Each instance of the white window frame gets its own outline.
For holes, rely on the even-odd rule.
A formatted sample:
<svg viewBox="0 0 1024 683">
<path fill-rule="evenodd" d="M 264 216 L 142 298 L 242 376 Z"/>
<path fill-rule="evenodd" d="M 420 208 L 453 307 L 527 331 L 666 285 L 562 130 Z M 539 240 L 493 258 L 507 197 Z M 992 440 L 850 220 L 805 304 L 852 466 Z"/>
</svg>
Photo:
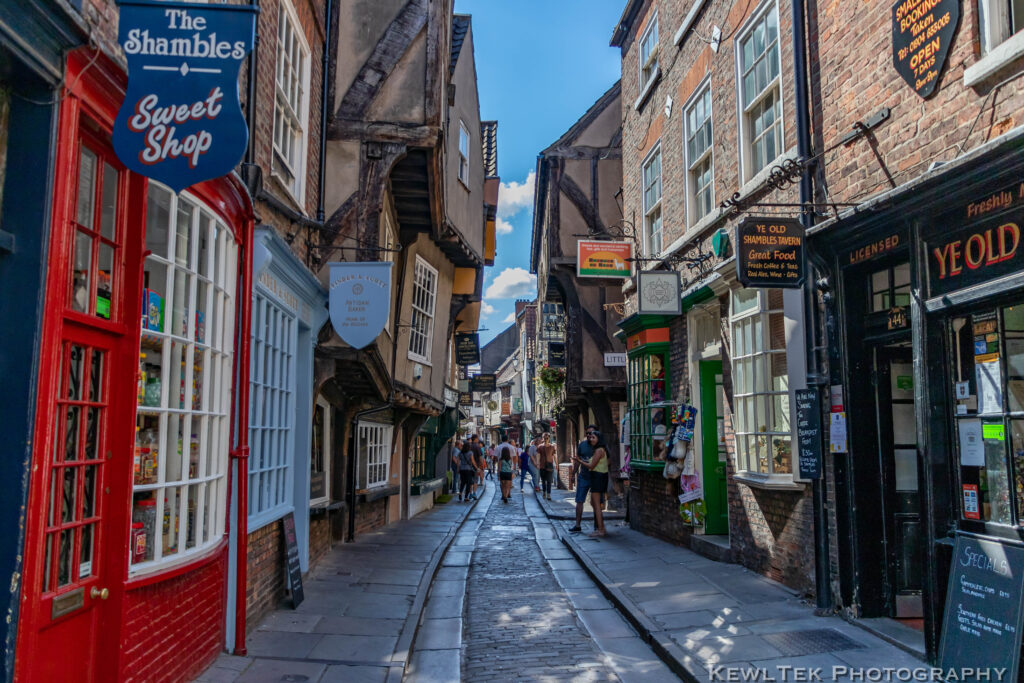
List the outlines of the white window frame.
<svg viewBox="0 0 1024 683">
<path fill-rule="evenodd" d="M 464 122 L 460 119 L 459 124 L 459 158 L 458 179 L 468 188 L 469 181 L 470 161 L 469 157 L 472 140 L 471 134 L 468 128 Z"/>
<path fill-rule="evenodd" d="M 644 93 L 659 74 L 659 46 L 658 13 L 655 9 L 638 42 L 638 92 Z M 644 56 L 645 48 L 647 52 L 646 59 Z"/>
<path fill-rule="evenodd" d="M 715 205 L 714 183 L 715 179 L 714 162 L 714 137 L 713 104 L 711 97 L 711 83 L 708 77 L 696 90 L 684 108 L 683 124 L 683 150 L 687 173 L 686 183 L 687 191 L 687 209 L 689 224 L 692 226 L 714 211 Z M 700 128 L 707 124 L 707 144 L 705 149 L 698 154 L 692 154 L 690 142 L 696 133 L 691 124 L 691 114 L 695 112 L 698 105 L 703 103 L 706 97 L 707 116 L 700 122 Z M 707 184 L 698 187 L 696 169 L 706 163 L 709 167 L 710 178 Z M 699 196 L 707 188 L 710 192 L 710 205 L 703 213 Z"/>
<path fill-rule="evenodd" d="M 159 455 L 154 481 L 133 480 L 133 519 L 136 497 L 155 497 L 155 538 L 146 539 L 153 549 L 152 559 L 131 564 L 130 552 L 125 559 L 132 577 L 161 572 L 186 563 L 218 544 L 225 534 L 228 465 L 231 436 L 229 429 L 233 400 L 232 371 L 235 343 L 236 280 L 239 246 L 227 225 L 211 208 L 186 191 L 179 194 L 151 179 L 147 193 L 147 230 L 154 226 L 149 212 L 153 196 L 163 192 L 167 198 L 166 253 L 154 251 L 146 256 L 146 265 L 165 272 L 165 282 L 150 283 L 155 287 L 165 285 L 163 330 L 141 329 L 142 348 L 161 364 L 161 392 L 158 406 L 137 405 L 136 423 L 156 421 Z M 178 529 L 173 553 L 165 551 L 162 524 L 170 491 L 175 491 L 174 509 L 167 510 L 169 521 Z M 189 456 L 181 455 L 178 472 L 169 471 L 170 456 L 177 448 L 177 433 L 195 436 L 187 444 Z M 197 368 L 201 374 L 198 384 L 174 369 L 180 358 L 185 367 Z M 189 501 L 193 490 L 197 492 L 193 521 L 193 545 L 189 547 Z M 193 211 L 188 223 L 180 222 L 179 208 L 184 204 Z M 205 311 L 205 319 L 190 315 L 182 311 Z M 194 470 L 190 458 L 193 447 L 198 452 Z M 197 301 L 201 291 L 206 300 L 201 309 Z M 180 296 L 188 297 L 183 307 L 175 299 Z M 202 235 L 208 239 L 204 254 Z M 147 244 L 154 244 L 148 234 Z"/>
<path fill-rule="evenodd" d="M 776 2 L 772 0 L 761 7 L 753 14 L 735 40 L 735 51 L 739 140 L 741 176 L 744 182 L 749 181 L 785 154 L 785 134 L 781 54 L 782 45 L 778 6 Z M 760 91 L 753 95 L 749 104 L 745 104 L 743 49 L 743 44 L 766 19 L 773 12 L 775 16 L 777 32 L 775 41 L 777 60 L 776 67 L 777 73 Z M 777 133 L 776 155 L 771 159 L 765 159 L 763 165 L 755 166 L 753 151 L 755 141 L 752 138 L 754 112 L 772 97 L 778 112 L 772 127 Z M 762 58 L 767 60 L 769 49 L 767 45 Z M 758 138 L 758 142 L 763 141 L 768 133 L 762 133 Z M 759 59 L 754 59 L 754 70 Z"/>
<path fill-rule="evenodd" d="M 278 13 L 277 49 L 275 56 L 275 91 L 273 118 L 273 152 L 272 173 L 300 208 L 305 208 L 310 87 L 310 50 L 296 13 L 289 0 L 281 0 Z M 301 59 L 301 64 L 294 66 L 295 56 Z M 290 47 L 294 49 L 291 54 L 286 50 Z M 290 183 L 285 174 L 292 176 Z M 290 130 L 283 130 L 286 124 Z M 290 79 L 282 82 L 287 75 Z"/>
<path fill-rule="evenodd" d="M 256 287 L 253 292 L 252 340 L 250 371 L 250 405 L 249 428 L 250 437 L 248 515 L 248 527 L 252 531 L 275 521 L 294 510 L 296 382 L 296 361 L 298 322 L 295 316 L 263 289 Z"/>
<path fill-rule="evenodd" d="M 979 31 L 982 55 L 986 55 L 1024 29 L 1024 6 L 1021 7 L 1021 16 L 1014 17 L 1014 2 L 1010 0 L 978 0 L 978 11 Z M 1018 26 L 1016 30 L 1014 24 Z"/>
<path fill-rule="evenodd" d="M 769 348 L 771 316 L 782 316 L 785 330 L 784 300 L 779 289 L 780 302 L 778 308 L 769 308 L 769 289 L 733 289 L 730 295 L 730 333 L 734 419 L 733 427 L 738 476 L 767 482 L 792 483 L 794 472 L 776 472 L 772 448 L 777 437 L 789 442 L 789 469 L 793 471 L 795 459 L 790 396 L 789 363 L 785 338 L 780 348 Z M 787 369 L 784 388 L 770 387 L 766 384 L 771 378 L 769 362 L 776 354 L 785 359 Z M 777 398 L 784 411 L 785 428 L 780 430 L 768 430 L 768 413 Z M 737 296 L 741 293 L 756 293 L 756 304 L 745 311 L 737 311 Z M 764 438 L 765 443 L 755 442 L 755 453 L 750 452 L 750 438 Z M 759 325 L 761 345 L 755 344 Z M 759 454 L 764 447 L 766 459 L 762 461 Z M 750 329 L 750 335 L 742 334 L 746 329 Z"/>
<path fill-rule="evenodd" d="M 360 450 L 358 454 L 360 469 L 362 488 L 366 490 L 383 487 L 389 483 L 393 425 L 367 421 L 358 422 L 357 443 Z"/>
<path fill-rule="evenodd" d="M 314 407 L 313 416 L 318 408 L 323 409 L 323 439 L 322 448 L 323 468 L 325 480 L 325 496 L 310 499 L 310 506 L 316 506 L 331 502 L 331 466 L 333 438 L 331 416 L 332 412 L 330 403 L 322 396 L 317 396 Z M 314 435 L 312 431 L 310 445 L 311 450 L 310 457 L 311 477 L 312 475 L 312 467 L 315 463 L 313 450 L 315 446 Z"/>
<path fill-rule="evenodd" d="M 664 247 L 664 227 L 662 206 L 663 192 L 663 160 L 661 152 L 661 141 L 659 140 L 645 158 L 641 168 L 641 184 L 643 208 L 643 235 L 644 251 L 648 258 L 655 258 L 659 257 Z M 658 196 L 652 205 L 648 205 L 648 188 L 654 185 L 649 184 L 646 177 L 648 169 L 654 162 L 657 157 L 658 163 L 658 176 L 657 180 Z M 657 244 L 652 244 L 655 231 L 657 235 Z M 651 229 L 656 221 L 658 227 L 656 231 Z"/>
<path fill-rule="evenodd" d="M 431 363 L 438 279 L 438 270 L 417 254 L 415 258 L 411 302 L 411 318 L 408 359 L 428 365 Z M 418 341 L 422 342 L 422 353 L 414 349 Z"/>
</svg>

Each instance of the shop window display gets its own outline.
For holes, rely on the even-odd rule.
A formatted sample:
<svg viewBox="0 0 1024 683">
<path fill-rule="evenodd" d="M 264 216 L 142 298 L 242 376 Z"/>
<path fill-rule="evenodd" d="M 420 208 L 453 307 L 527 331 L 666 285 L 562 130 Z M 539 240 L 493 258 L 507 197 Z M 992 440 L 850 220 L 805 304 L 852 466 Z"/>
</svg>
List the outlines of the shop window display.
<svg viewBox="0 0 1024 683">
<path fill-rule="evenodd" d="M 112 156 L 83 143 L 79 149 L 79 172 L 76 205 L 74 215 L 73 275 L 69 302 L 71 310 L 111 321 L 113 292 L 115 281 L 114 263 L 119 263 L 116 218 L 121 174 Z"/>
<path fill-rule="evenodd" d="M 630 355 L 628 367 L 628 386 L 630 433 L 630 460 L 632 467 L 645 461 L 664 461 L 673 410 L 668 372 L 668 351 L 660 347 L 656 350 L 643 349 Z"/>
<path fill-rule="evenodd" d="M 133 498 L 131 564 L 137 572 L 194 553 L 217 542 L 223 533 L 229 439 L 237 248 L 230 230 L 189 194 L 176 195 L 155 182 L 150 182 L 147 201 L 146 242 L 141 319 Z"/>
</svg>

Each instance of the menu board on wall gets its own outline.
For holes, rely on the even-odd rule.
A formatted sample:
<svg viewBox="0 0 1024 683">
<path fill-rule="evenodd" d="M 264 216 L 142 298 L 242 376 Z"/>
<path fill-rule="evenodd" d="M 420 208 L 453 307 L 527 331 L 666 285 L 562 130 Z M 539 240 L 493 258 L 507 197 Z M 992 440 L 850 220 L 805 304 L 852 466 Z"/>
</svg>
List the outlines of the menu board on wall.
<svg viewBox="0 0 1024 683">
<path fill-rule="evenodd" d="M 941 71 L 945 65 L 960 17 L 960 0 L 901 0 L 892 7 L 893 63 L 898 73 L 917 94 L 924 98 L 931 96 L 936 89 Z"/>
<path fill-rule="evenodd" d="M 1017 680 L 1020 653 L 1021 631 L 1024 623 L 1024 547 L 998 542 L 964 534 L 957 534 L 947 594 L 940 649 L 939 667 L 946 670 L 970 667 L 976 671 L 988 668 L 992 672 L 1005 668 L 1001 681 Z"/>
<path fill-rule="evenodd" d="M 798 457 L 798 471 L 800 479 L 817 479 L 821 477 L 822 463 L 821 430 L 821 417 L 817 389 L 811 388 L 794 391 L 797 414 L 797 430 L 799 450 Z"/>
</svg>

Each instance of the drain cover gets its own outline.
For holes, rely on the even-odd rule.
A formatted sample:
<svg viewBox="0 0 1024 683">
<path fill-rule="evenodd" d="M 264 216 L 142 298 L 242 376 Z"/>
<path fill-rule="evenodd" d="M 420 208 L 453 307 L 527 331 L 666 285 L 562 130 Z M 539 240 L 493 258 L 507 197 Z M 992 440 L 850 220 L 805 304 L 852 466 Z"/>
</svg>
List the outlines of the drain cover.
<svg viewBox="0 0 1024 683">
<path fill-rule="evenodd" d="M 865 649 L 864 645 L 847 637 L 834 629 L 815 629 L 765 634 L 761 637 L 779 651 L 784 656 L 790 657 L 837 651 L 856 649 Z"/>
</svg>

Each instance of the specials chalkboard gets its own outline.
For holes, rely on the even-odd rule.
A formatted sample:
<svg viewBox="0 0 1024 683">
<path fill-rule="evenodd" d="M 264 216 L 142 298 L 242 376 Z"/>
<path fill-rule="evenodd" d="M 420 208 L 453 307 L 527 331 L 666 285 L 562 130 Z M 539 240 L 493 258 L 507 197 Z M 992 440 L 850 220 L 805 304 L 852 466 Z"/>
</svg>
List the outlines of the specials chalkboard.
<svg viewBox="0 0 1024 683">
<path fill-rule="evenodd" d="M 901 0 L 892 6 L 892 58 L 896 70 L 909 86 L 922 98 L 928 98 L 934 93 L 954 39 L 960 16 L 960 0 Z"/>
<path fill-rule="evenodd" d="M 773 217 L 761 217 L 751 216 L 741 222 L 737 228 L 737 277 L 744 287 L 775 288 L 799 288 L 805 279 L 804 268 L 805 230 L 798 220 Z"/>
<path fill-rule="evenodd" d="M 993 672 L 1005 668 L 1006 672 L 999 679 L 1015 682 L 1018 678 L 1022 627 L 1024 629 L 1024 548 L 958 532 L 947 592 L 938 666 L 944 670 L 970 667 L 976 670 L 988 668 Z"/>
<path fill-rule="evenodd" d="M 798 458 L 798 471 L 800 479 L 821 479 L 822 461 L 820 402 L 817 389 L 811 388 L 794 391 L 797 414 L 797 431 L 799 451 Z"/>
<path fill-rule="evenodd" d="M 286 546 L 286 568 L 293 605 L 295 609 L 303 602 L 304 596 L 294 519 L 293 513 L 289 512 L 282 520 L 283 529 Z"/>
</svg>

